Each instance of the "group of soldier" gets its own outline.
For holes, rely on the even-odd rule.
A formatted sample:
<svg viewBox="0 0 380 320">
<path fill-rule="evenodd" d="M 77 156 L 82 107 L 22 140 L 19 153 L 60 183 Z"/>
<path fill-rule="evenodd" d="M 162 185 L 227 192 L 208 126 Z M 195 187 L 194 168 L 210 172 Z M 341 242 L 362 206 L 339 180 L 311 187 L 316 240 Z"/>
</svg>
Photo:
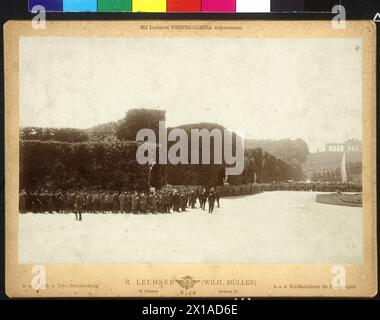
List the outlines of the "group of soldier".
<svg viewBox="0 0 380 320">
<path fill-rule="evenodd" d="M 22 189 L 20 193 L 20 213 L 30 212 L 37 213 L 75 213 L 77 221 L 82 219 L 82 213 L 127 213 L 138 214 L 183 212 L 189 208 L 196 208 L 198 201 L 200 209 L 205 210 L 208 202 L 208 212 L 213 213 L 215 205 L 220 206 L 220 187 L 215 187 L 207 188 L 203 187 L 181 186 L 167 186 L 157 191 L 152 188 L 148 192 L 100 191 L 73 190 L 65 191 L 59 189 L 54 192 L 47 190 L 38 190 L 28 193 Z"/>
<path fill-rule="evenodd" d="M 358 182 L 340 183 L 334 182 L 330 183 L 326 182 L 302 182 L 290 181 L 288 182 L 278 182 L 258 184 L 254 183 L 247 184 L 241 185 L 226 185 L 222 187 L 220 191 L 222 196 L 225 197 L 245 195 L 251 195 L 263 192 L 274 191 L 302 191 L 325 192 L 355 192 L 359 193 L 362 192 L 362 184 Z"/>
<path fill-rule="evenodd" d="M 338 182 L 302 182 L 290 181 L 288 182 L 274 182 L 270 184 L 266 184 L 262 185 L 263 191 L 302 191 L 325 192 L 355 192 L 359 193 L 362 192 L 362 183 L 358 182 L 350 182 L 346 183 Z"/>
<path fill-rule="evenodd" d="M 48 190 L 36 190 L 29 193 L 21 189 L 19 200 L 20 212 L 47 213 L 75 213 L 77 219 L 82 220 L 82 213 L 127 213 L 138 214 L 183 212 L 190 208 L 200 207 L 204 212 L 208 203 L 208 212 L 213 213 L 215 206 L 220 207 L 220 198 L 225 197 L 256 194 L 266 191 L 304 191 L 327 192 L 362 192 L 362 183 L 331 183 L 325 182 L 321 183 L 299 182 L 277 182 L 262 184 L 253 183 L 241 185 L 227 185 L 214 187 L 192 186 L 166 186 L 158 190 L 151 189 L 146 192 L 103 191 L 73 190 L 64 191 L 59 189 L 53 192 Z"/>
</svg>

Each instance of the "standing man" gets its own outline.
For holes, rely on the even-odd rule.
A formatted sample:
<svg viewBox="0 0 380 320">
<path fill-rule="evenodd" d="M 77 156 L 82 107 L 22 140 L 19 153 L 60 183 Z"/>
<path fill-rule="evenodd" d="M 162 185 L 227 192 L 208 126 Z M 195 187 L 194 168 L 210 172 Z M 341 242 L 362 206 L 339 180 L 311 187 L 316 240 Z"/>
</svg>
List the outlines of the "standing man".
<svg viewBox="0 0 380 320">
<path fill-rule="evenodd" d="M 140 209 L 141 213 L 146 214 L 148 213 L 148 200 L 147 196 L 143 193 L 141 193 L 140 196 Z"/>
<path fill-rule="evenodd" d="M 43 213 L 45 214 L 48 209 L 47 208 L 47 194 L 45 190 L 42 190 L 40 194 L 40 211 L 38 212 Z"/>
<path fill-rule="evenodd" d="M 163 214 L 167 213 L 167 206 L 165 198 L 165 195 L 163 194 L 159 195 L 158 198 L 157 202 L 158 207 L 157 209 L 159 213 Z"/>
<path fill-rule="evenodd" d="M 201 193 L 200 196 L 201 208 L 204 212 L 205 210 L 205 208 L 207 200 L 207 193 L 205 188 L 204 188 Z"/>
<path fill-rule="evenodd" d="M 63 213 L 67 213 L 69 209 L 69 195 L 67 190 L 62 193 L 62 211 Z"/>
<path fill-rule="evenodd" d="M 63 210 L 63 197 L 62 190 L 60 189 L 58 189 L 53 196 L 55 206 L 55 210 L 57 213 L 61 213 Z"/>
<path fill-rule="evenodd" d="M 188 200 L 188 196 L 186 192 L 182 192 L 180 195 L 180 200 L 181 210 L 182 212 L 186 211 Z"/>
<path fill-rule="evenodd" d="M 220 191 L 219 187 L 216 187 L 215 194 L 217 204 L 217 208 L 220 208 Z"/>
<path fill-rule="evenodd" d="M 132 203 L 132 197 L 129 191 L 128 194 L 126 191 L 125 195 L 126 193 L 126 213 L 131 213 Z"/>
<path fill-rule="evenodd" d="M 103 214 L 105 214 L 107 209 L 107 202 L 106 204 L 107 198 L 106 200 L 107 196 L 106 193 L 103 189 L 100 195 L 99 200 L 100 212 Z"/>
<path fill-rule="evenodd" d="M 30 199 L 31 203 L 32 211 L 34 214 L 38 212 L 37 197 L 37 191 L 34 191 L 30 193 Z"/>
<path fill-rule="evenodd" d="M 76 220 L 78 220 L 78 214 L 80 210 L 80 197 L 79 192 L 76 191 L 75 193 L 75 197 L 74 210 Z"/>
<path fill-rule="evenodd" d="M 114 213 L 118 213 L 120 205 L 119 198 L 119 196 L 117 192 L 114 192 L 112 196 L 112 212 Z"/>
<path fill-rule="evenodd" d="M 197 197 L 196 191 L 193 189 L 191 193 L 190 199 L 191 203 L 191 208 L 195 208 Z"/>
<path fill-rule="evenodd" d="M 125 213 L 126 209 L 125 207 L 126 203 L 126 194 L 125 192 L 121 192 L 118 199 L 119 201 L 119 209 L 121 214 Z"/>
<path fill-rule="evenodd" d="M 135 191 L 132 196 L 132 213 L 134 214 L 138 214 L 139 206 L 139 198 L 137 192 L 138 191 Z"/>
<path fill-rule="evenodd" d="M 212 213 L 213 213 L 215 202 L 215 189 L 213 188 L 211 188 L 208 198 L 209 207 L 209 211 L 207 212 Z"/>
<path fill-rule="evenodd" d="M 177 191 L 178 190 L 174 190 L 173 195 L 173 211 L 175 212 L 179 212 L 180 210 L 180 197 Z"/>
<path fill-rule="evenodd" d="M 76 202 L 76 208 L 75 212 L 76 220 L 81 221 L 82 221 L 82 214 L 86 203 L 85 201 L 85 197 L 84 192 L 79 192 L 77 193 Z"/>
<path fill-rule="evenodd" d="M 88 191 L 86 195 L 85 201 L 86 203 L 86 212 L 91 212 L 92 214 L 93 210 L 92 204 L 93 198 L 93 193 L 90 191 Z"/>
<path fill-rule="evenodd" d="M 26 213 L 27 201 L 27 192 L 26 194 L 25 190 L 21 190 L 19 197 L 19 207 L 20 213 Z"/>
<path fill-rule="evenodd" d="M 155 192 L 150 195 L 150 209 L 151 213 L 156 214 L 157 214 L 157 192 L 156 194 Z"/>
<path fill-rule="evenodd" d="M 92 198 L 92 202 L 91 206 L 92 206 L 93 213 L 97 214 L 100 210 L 99 209 L 99 192 L 95 191 L 93 194 Z"/>
<path fill-rule="evenodd" d="M 55 206 L 54 195 L 52 191 L 48 191 L 47 194 L 47 210 L 49 214 L 53 214 L 54 210 L 55 210 Z"/>
<path fill-rule="evenodd" d="M 164 203 L 165 211 L 165 213 L 169 213 L 170 214 L 173 207 L 173 195 L 172 191 L 168 190 L 167 191 L 166 190 L 162 196 L 162 199 Z"/>
</svg>

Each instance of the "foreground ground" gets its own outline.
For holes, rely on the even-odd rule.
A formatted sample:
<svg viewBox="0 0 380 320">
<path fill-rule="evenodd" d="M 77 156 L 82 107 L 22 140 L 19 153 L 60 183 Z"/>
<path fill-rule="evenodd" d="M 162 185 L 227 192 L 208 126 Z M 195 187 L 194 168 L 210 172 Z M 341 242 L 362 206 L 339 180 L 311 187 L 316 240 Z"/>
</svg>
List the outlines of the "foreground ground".
<svg viewBox="0 0 380 320">
<path fill-rule="evenodd" d="M 209 214 L 197 209 L 182 213 L 150 215 L 114 214 L 84 214 L 82 222 L 76 222 L 74 214 L 31 214 L 19 215 L 19 263 L 26 263 L 334 263 L 338 264 L 360 263 L 362 252 L 362 208 L 337 206 L 322 204 L 315 201 L 316 193 L 308 192 L 266 192 L 259 195 L 221 199 L 221 208 L 216 210 L 214 214 Z"/>
</svg>

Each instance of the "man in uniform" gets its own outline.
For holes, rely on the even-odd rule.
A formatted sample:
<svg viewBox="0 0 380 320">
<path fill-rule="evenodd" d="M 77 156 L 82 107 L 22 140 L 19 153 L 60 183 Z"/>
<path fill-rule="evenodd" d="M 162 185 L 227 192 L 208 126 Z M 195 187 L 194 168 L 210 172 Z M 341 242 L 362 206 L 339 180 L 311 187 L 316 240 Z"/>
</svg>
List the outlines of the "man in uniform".
<svg viewBox="0 0 380 320">
<path fill-rule="evenodd" d="M 120 205 L 119 198 L 119 196 L 117 192 L 114 192 L 112 196 L 112 212 L 114 213 L 118 213 Z"/>
<path fill-rule="evenodd" d="M 99 197 L 99 202 L 100 212 L 103 214 L 105 214 L 107 209 L 106 198 L 106 194 L 104 190 L 103 189 Z"/>
<path fill-rule="evenodd" d="M 201 208 L 204 212 L 206 204 L 207 200 L 207 198 L 206 189 L 203 189 L 199 196 L 199 200 L 201 205 Z"/>
<path fill-rule="evenodd" d="M 126 213 L 131 213 L 132 209 L 132 196 L 130 192 L 127 192 L 126 195 Z"/>
<path fill-rule="evenodd" d="M 217 204 L 217 208 L 220 208 L 220 189 L 218 186 L 215 191 L 215 196 Z"/>
<path fill-rule="evenodd" d="M 119 206 L 119 210 L 121 214 L 125 213 L 126 196 L 126 193 L 124 192 L 120 192 L 120 195 L 118 196 Z"/>
<path fill-rule="evenodd" d="M 53 196 L 54 200 L 55 210 L 57 213 L 61 213 L 63 210 L 63 197 L 62 190 L 60 189 L 58 189 Z"/>
<path fill-rule="evenodd" d="M 173 211 L 175 212 L 179 212 L 180 210 L 180 197 L 177 191 L 178 190 L 174 190 L 173 195 Z"/>
<path fill-rule="evenodd" d="M 109 212 L 109 213 L 113 211 L 113 202 L 112 191 L 111 193 L 110 191 L 106 193 L 106 198 L 107 208 L 107 212 Z"/>
<path fill-rule="evenodd" d="M 70 196 L 70 203 L 69 212 L 75 212 L 76 208 L 75 203 L 76 205 L 76 201 L 77 193 L 75 191 L 71 191 Z"/>
<path fill-rule="evenodd" d="M 85 196 L 83 191 L 79 192 L 78 192 L 76 196 L 76 208 L 75 212 L 76 220 L 81 221 L 82 221 L 82 215 L 85 205 Z"/>
<path fill-rule="evenodd" d="M 20 213 L 26 213 L 27 203 L 27 198 L 28 196 L 25 190 L 21 190 L 19 197 L 19 209 Z"/>
<path fill-rule="evenodd" d="M 135 214 L 139 214 L 139 199 L 137 191 L 135 191 L 132 196 L 132 213 Z"/>
<path fill-rule="evenodd" d="M 188 200 L 187 196 L 185 192 L 181 192 L 180 195 L 180 204 L 181 210 L 182 212 L 186 211 L 187 204 Z"/>
<path fill-rule="evenodd" d="M 68 212 L 69 204 L 69 195 L 68 191 L 64 191 L 62 194 L 62 211 L 63 213 L 67 213 Z"/>
<path fill-rule="evenodd" d="M 207 212 L 212 213 L 213 213 L 215 202 L 215 189 L 213 188 L 211 188 L 208 198 L 209 207 L 209 211 Z"/>
<path fill-rule="evenodd" d="M 157 214 L 157 193 L 153 192 L 152 194 L 151 192 L 150 199 L 150 209 L 151 213 L 156 214 Z"/>
<path fill-rule="evenodd" d="M 147 196 L 143 193 L 141 193 L 140 196 L 140 209 L 141 213 L 145 214 L 149 213 L 148 210 L 148 201 Z"/>
<path fill-rule="evenodd" d="M 78 212 L 80 205 L 79 193 L 78 191 L 74 191 L 73 194 L 75 195 L 74 198 L 74 210 L 73 210 L 77 221 L 78 217 Z"/>
<path fill-rule="evenodd" d="M 40 213 L 46 213 L 48 210 L 47 202 L 47 198 L 48 198 L 46 190 L 42 190 L 40 194 Z"/>
<path fill-rule="evenodd" d="M 97 214 L 100 210 L 99 205 L 99 192 L 95 191 L 92 196 L 92 202 L 91 206 L 92 206 L 93 213 Z"/>
<path fill-rule="evenodd" d="M 53 193 L 50 191 L 48 192 L 47 193 L 47 211 L 51 214 L 53 213 L 55 208 L 54 197 Z"/>
<path fill-rule="evenodd" d="M 195 190 L 193 189 L 191 192 L 190 198 L 191 204 L 191 208 L 195 208 L 197 199 L 197 195 Z"/>
<path fill-rule="evenodd" d="M 41 212 L 41 201 L 39 192 L 36 189 L 33 193 L 32 191 L 31 197 L 32 207 L 32 212 L 35 214 Z"/>
<path fill-rule="evenodd" d="M 92 214 L 93 210 L 92 201 L 93 195 L 91 191 L 88 191 L 85 197 L 86 207 L 86 212 L 91 212 Z"/>
<path fill-rule="evenodd" d="M 173 207 L 173 192 L 169 190 L 165 191 L 164 192 L 162 195 L 162 199 L 164 206 L 165 213 L 169 213 L 170 214 Z"/>
</svg>

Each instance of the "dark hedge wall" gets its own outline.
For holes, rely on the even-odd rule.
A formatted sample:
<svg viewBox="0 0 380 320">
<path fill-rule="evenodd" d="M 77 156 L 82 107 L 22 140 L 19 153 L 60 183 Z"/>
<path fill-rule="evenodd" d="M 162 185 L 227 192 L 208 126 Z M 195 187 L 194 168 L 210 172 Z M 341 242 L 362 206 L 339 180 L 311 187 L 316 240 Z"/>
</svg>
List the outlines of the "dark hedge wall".
<svg viewBox="0 0 380 320">
<path fill-rule="evenodd" d="M 210 164 L 183 164 L 173 165 L 169 164 L 167 167 L 167 180 L 169 184 L 176 185 L 202 185 L 209 186 L 222 185 L 225 174 L 225 170 L 226 164 L 212 164 L 214 161 L 214 142 L 211 138 L 210 145 Z M 197 129 L 199 130 L 206 129 L 211 132 L 213 129 L 217 129 L 221 130 L 223 135 L 224 126 L 214 123 L 195 123 L 193 124 L 187 124 L 172 128 L 168 128 L 168 132 L 173 129 L 182 129 L 187 132 L 188 140 L 188 162 L 191 163 L 191 129 Z M 202 162 L 202 143 L 199 143 L 199 153 L 200 157 L 199 161 Z M 233 150 L 236 146 L 235 139 L 235 134 L 233 134 Z M 176 142 L 168 142 L 168 151 L 172 145 Z"/>
<path fill-rule="evenodd" d="M 136 132 L 142 128 L 149 128 L 155 130 L 158 140 L 158 122 L 165 119 L 165 110 L 134 109 L 129 111 L 123 120 L 102 125 L 84 131 L 75 129 L 59 129 L 25 128 L 21 130 L 20 151 L 20 188 L 31 190 L 43 188 L 63 189 L 74 188 L 104 189 L 123 190 L 143 189 L 147 187 L 149 171 L 148 166 L 139 165 L 136 161 L 136 150 L 140 144 L 135 142 Z M 245 148 L 245 169 L 241 175 L 228 177 L 228 182 L 232 184 L 261 183 L 296 179 L 302 176 L 302 170 L 294 167 L 259 148 Z M 154 165 L 151 174 L 151 186 L 160 187 L 167 183 L 175 185 L 223 185 L 226 163 L 218 165 L 181 165 Z M 187 131 L 189 139 L 188 144 L 189 164 L 191 152 L 191 129 L 218 129 L 225 130 L 223 126 L 213 123 L 197 123 L 177 127 Z M 213 161 L 213 143 L 211 139 L 211 164 Z M 169 149 L 176 142 L 171 142 L 167 144 Z M 235 136 L 233 136 L 233 149 L 235 149 Z"/>
<path fill-rule="evenodd" d="M 243 174 L 228 177 L 228 183 L 232 185 L 236 185 L 254 183 L 261 183 L 277 181 L 285 181 L 294 179 L 293 167 L 289 164 L 263 151 L 259 148 L 245 149 L 245 161 Z M 226 165 L 203 165 L 168 165 L 167 169 L 168 175 L 168 183 L 175 185 L 185 184 L 192 185 L 204 185 L 208 186 L 221 185 L 224 183 Z"/>
<path fill-rule="evenodd" d="M 124 190 L 143 189 L 147 187 L 149 167 L 140 165 L 135 160 L 138 144 L 133 142 L 95 142 L 73 143 L 35 141 L 31 140 L 24 141 L 20 140 L 20 187 L 28 190 L 44 188 L 62 189 L 77 188 Z M 151 184 L 157 188 L 168 183 L 174 185 L 223 185 L 225 165 L 172 165 L 155 165 L 151 173 Z M 245 153 L 245 165 L 243 173 L 238 176 L 228 176 L 228 182 L 235 185 L 255 182 L 259 183 L 263 182 L 282 181 L 294 178 L 291 166 L 284 162 L 264 152 L 260 149 L 247 149 Z"/>
<path fill-rule="evenodd" d="M 167 165 L 167 180 L 169 184 L 176 185 L 202 185 L 209 186 L 222 185 L 225 171 L 225 166 L 221 165 L 184 165 L 181 164 L 177 165 Z"/>
<path fill-rule="evenodd" d="M 43 188 L 60 188 L 64 189 L 73 188 L 79 188 L 125 190 L 142 189 L 147 187 L 149 170 L 147 166 L 139 165 L 136 161 L 136 150 L 139 144 L 131 142 L 115 142 L 111 143 L 97 142 L 71 143 L 35 141 L 31 140 L 26 141 L 20 140 L 20 188 L 29 190 Z M 156 166 L 152 172 L 152 181 L 158 187 L 165 182 L 165 170 L 160 166 Z"/>
</svg>

